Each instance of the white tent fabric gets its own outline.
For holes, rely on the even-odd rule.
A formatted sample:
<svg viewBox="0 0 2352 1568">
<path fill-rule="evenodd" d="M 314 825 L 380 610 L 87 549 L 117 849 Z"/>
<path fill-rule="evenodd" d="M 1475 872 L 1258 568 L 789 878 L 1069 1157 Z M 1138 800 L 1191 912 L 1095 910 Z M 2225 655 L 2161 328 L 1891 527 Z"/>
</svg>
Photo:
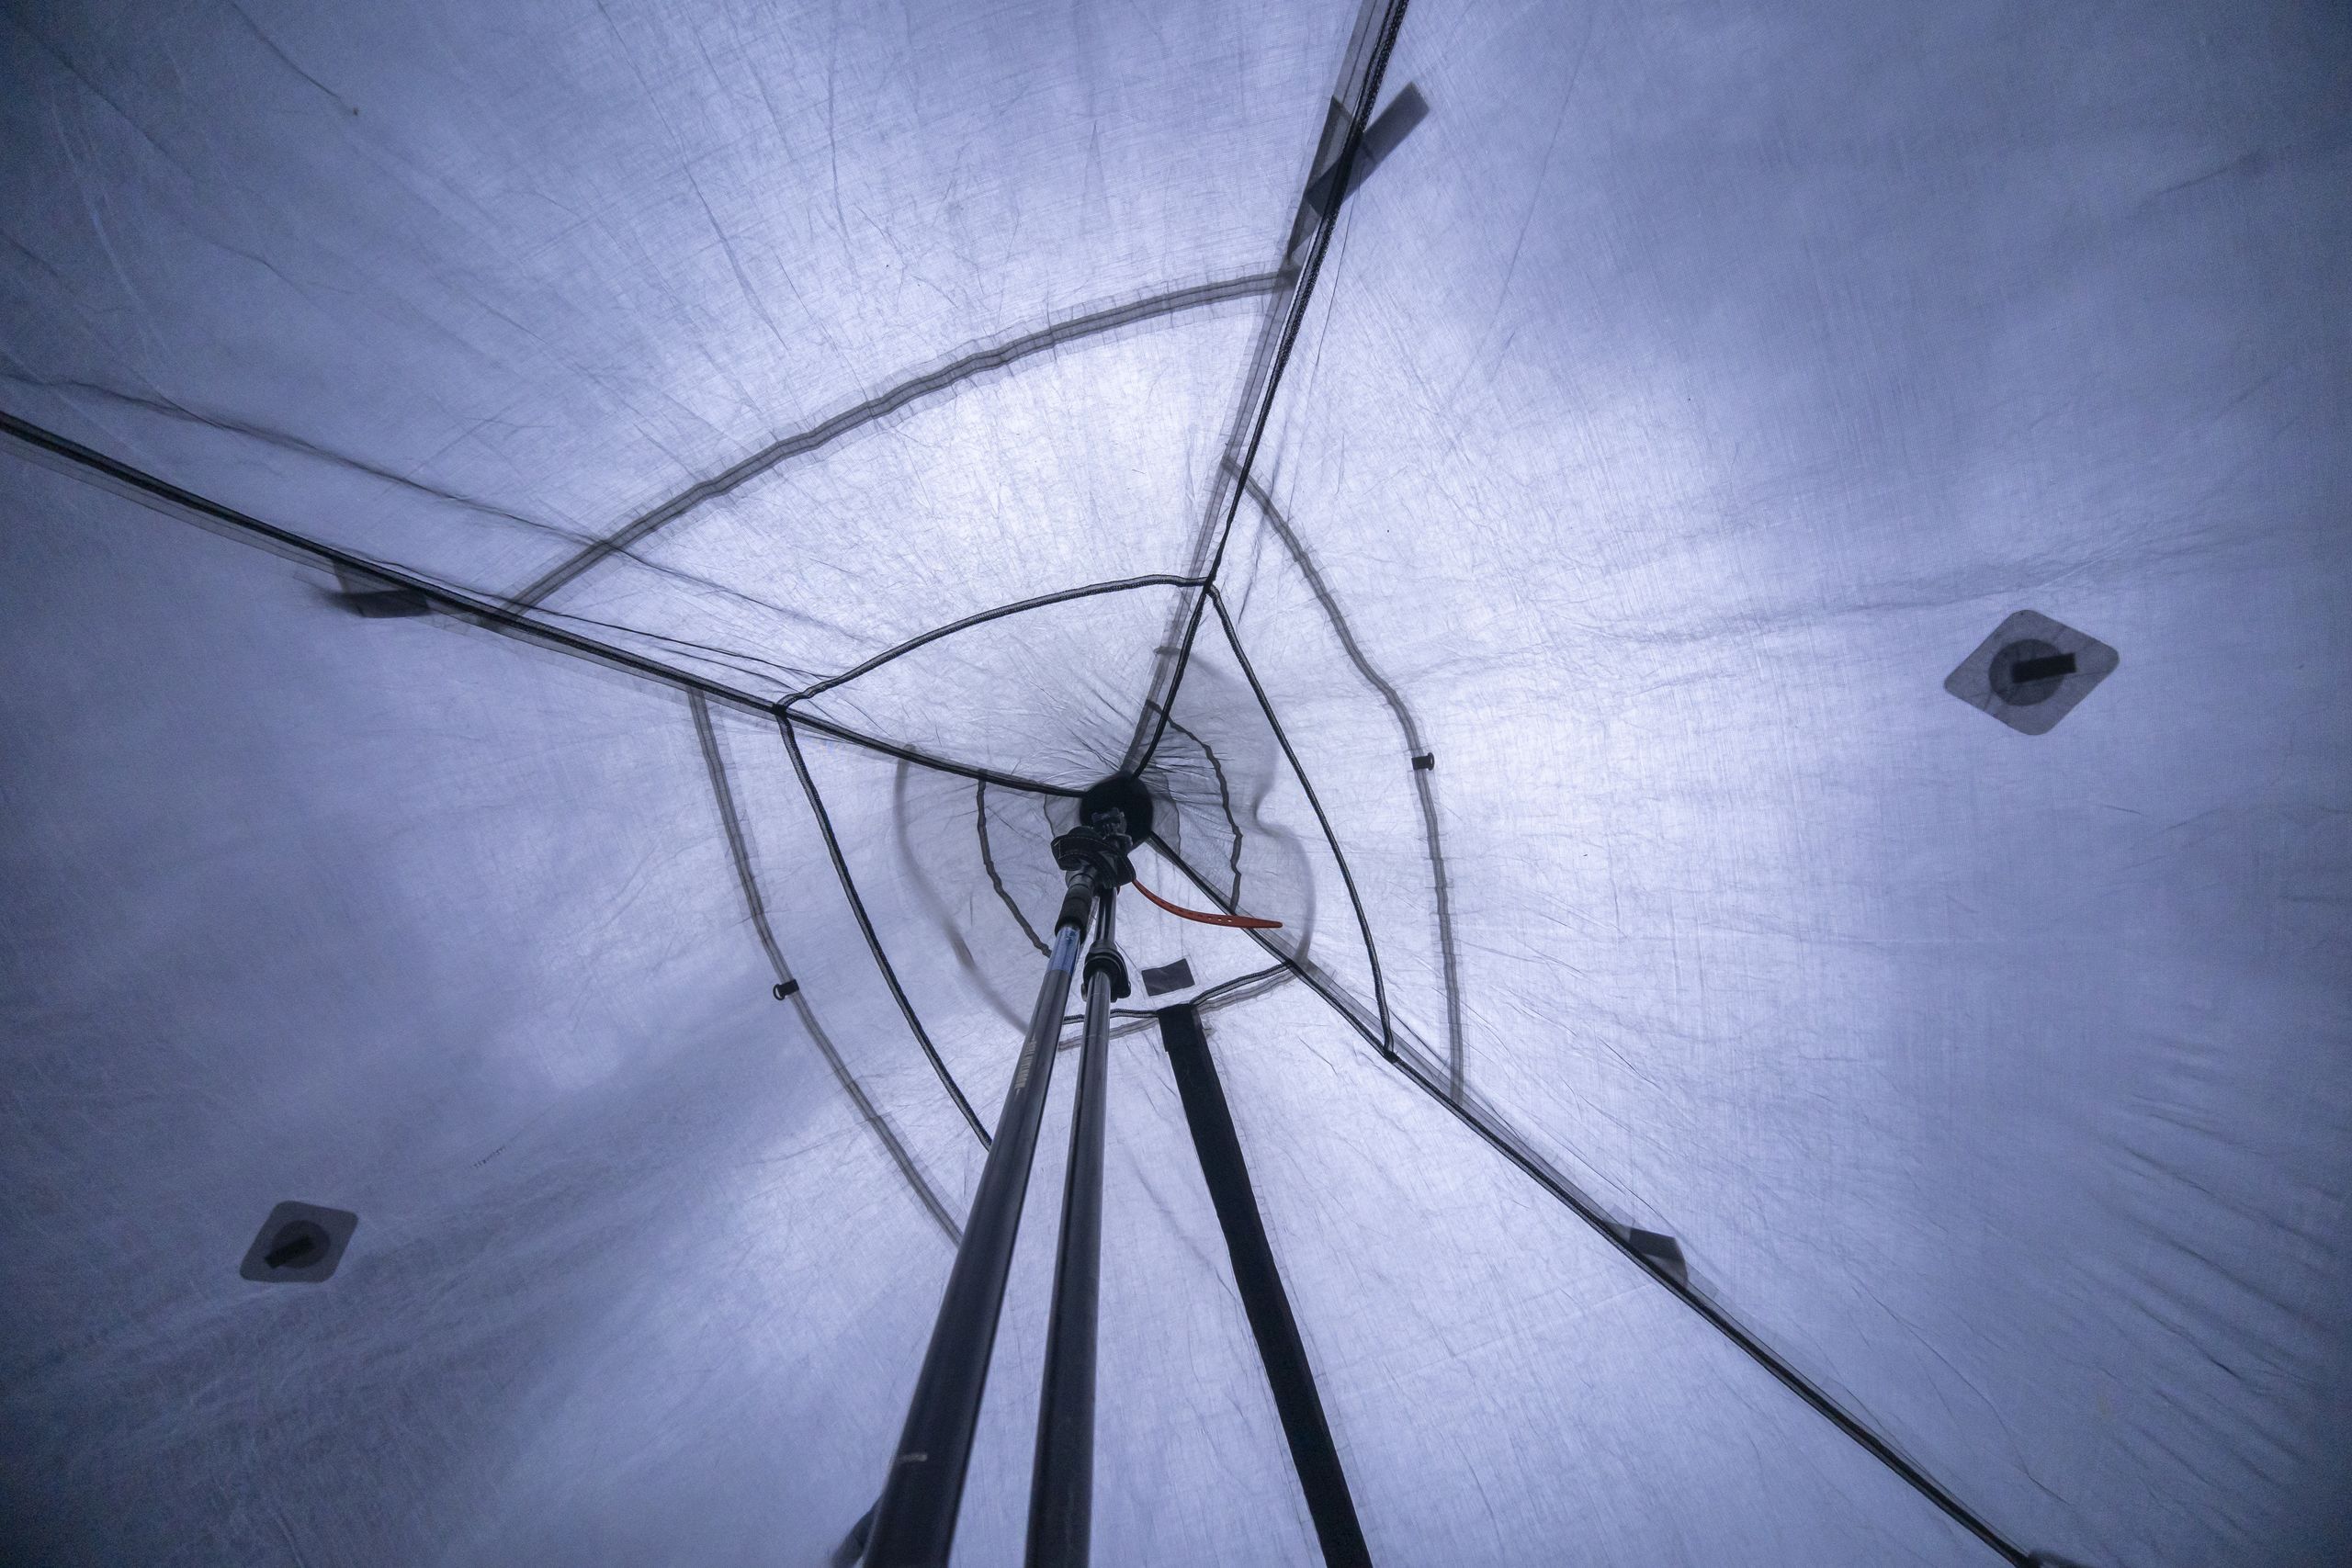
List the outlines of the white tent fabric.
<svg viewBox="0 0 2352 1568">
<path fill-rule="evenodd" d="M 1129 1005 L 1113 1044 L 1094 1553 L 1105 1563 L 1322 1561 L 1148 1005 L 1197 1001 L 1375 1562 L 2331 1564 L 2352 1559 L 2351 602 L 2352 27 L 2338 6 L 2142 0 L 2114 6 L 1252 5 L 766 7 L 691 0 L 105 6 L 12 5 L 0 40 L 0 593 L 6 1232 L 0 1496 L 12 1562 L 827 1563 L 881 1486 L 1035 985 L 1078 790 L 1138 768 L 1162 815 L 1137 868 L 1157 892 L 1282 919 L 1263 942 L 1121 902 L 1127 955 L 1192 984 Z M 1064 1071 L 1033 1182 L 956 1546 L 975 1564 L 1019 1557 L 1070 1083 Z M 2047 735 L 2025 736 L 1939 689 L 1968 650 L 2024 608 L 2112 644 L 2122 665 Z M 288 1287 L 238 1277 L 255 1228 L 286 1198 L 361 1216 L 332 1280 Z M 1677 1238 L 1688 1274 L 1636 1258 L 1635 1228 Z"/>
</svg>

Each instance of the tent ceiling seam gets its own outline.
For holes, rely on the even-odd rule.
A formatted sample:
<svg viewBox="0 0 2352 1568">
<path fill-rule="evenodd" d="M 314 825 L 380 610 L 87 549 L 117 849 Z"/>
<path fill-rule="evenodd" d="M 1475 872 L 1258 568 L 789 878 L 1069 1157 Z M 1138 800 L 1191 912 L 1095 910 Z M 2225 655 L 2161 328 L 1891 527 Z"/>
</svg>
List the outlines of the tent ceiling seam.
<svg viewBox="0 0 2352 1568">
<path fill-rule="evenodd" d="M 805 712 L 789 715 L 791 722 L 869 750 L 944 773 L 1047 797 L 1076 798 L 1084 793 L 1080 789 L 1051 784 L 998 771 L 960 763 L 877 738 Z M 763 704 L 760 710 L 771 717 L 786 717 L 786 704 Z"/>
<path fill-rule="evenodd" d="M 1394 1055 L 1394 1035 L 1383 972 L 1370 922 L 1351 871 L 1318 795 L 1299 760 L 1242 645 L 1218 590 L 1213 583 L 1203 590 L 1204 601 L 1216 610 L 1220 627 L 1267 724 L 1304 794 L 1340 872 L 1368 957 L 1382 1038 L 1383 1055 Z"/>
<path fill-rule="evenodd" d="M 952 635 L 1022 613 L 1077 600 L 1148 587 L 1193 588 L 1205 585 L 1206 578 L 1159 573 L 1101 581 L 1035 595 L 979 611 L 918 634 L 846 671 L 820 680 L 783 699 L 786 706 L 802 703 L 854 682 L 902 657 Z"/>
<path fill-rule="evenodd" d="M 953 1245 L 960 1244 L 962 1231 L 886 1117 L 868 1096 L 818 1020 L 805 988 L 797 987 L 775 934 L 749 850 L 748 839 L 729 781 L 707 698 L 691 691 L 687 696 L 699 747 L 742 896 L 760 942 L 780 987 L 792 986 L 788 998 L 833 1076 L 922 1204 Z"/>
<path fill-rule="evenodd" d="M 190 521 L 239 543 L 297 559 L 359 572 L 419 594 L 435 609 L 496 633 L 703 696 L 744 712 L 775 717 L 777 702 L 541 619 L 549 615 L 582 621 L 563 612 L 542 610 L 525 615 L 414 571 L 347 550 L 237 510 L 0 410 L 0 432 L 18 442 L 29 455 L 81 481 L 117 491 L 153 509 Z M 944 773 L 1043 795 L 1076 797 L 1080 790 L 956 762 L 873 737 L 824 718 L 804 713 L 797 721 L 838 739 Z M 592 623 L 633 635 L 662 637 L 607 623 Z M 1065 592 L 1065 598 L 1120 585 L 1091 585 L 1088 589 Z"/>
<path fill-rule="evenodd" d="M 746 713 L 776 716 L 778 702 L 550 623 L 545 615 L 583 622 L 588 618 L 543 608 L 526 615 L 417 572 L 340 547 L 237 510 L 0 410 L 0 432 L 18 442 L 30 455 L 85 482 L 96 483 L 254 547 L 295 558 L 368 574 L 420 595 L 435 609 L 497 633 L 704 696 Z M 795 721 L 838 739 L 943 773 L 1046 796 L 1076 797 L 1082 790 L 953 761 L 883 739 L 814 715 L 799 714 Z M 1131 586 L 1180 583 L 1189 580 L 1155 578 L 1085 586 L 967 618 L 975 624 L 1036 604 Z M 616 631 L 675 642 L 661 634 L 600 622 L 587 622 Z"/>
<path fill-rule="evenodd" d="M 31 453 L 84 482 L 95 483 L 250 546 L 292 558 L 355 570 L 419 594 L 434 608 L 489 630 L 705 696 L 747 713 L 767 714 L 774 705 L 766 698 L 522 614 L 419 573 L 345 549 L 232 508 L 0 410 L 0 430 Z"/>
<path fill-rule="evenodd" d="M 939 758 L 914 748 L 887 741 L 808 713 L 793 711 L 796 705 L 848 684 L 903 656 L 956 633 L 1032 610 L 1082 599 L 1144 588 L 1204 586 L 1206 580 L 1165 574 L 1151 574 L 1059 590 L 996 606 L 925 631 L 854 667 L 779 699 L 773 705 L 775 714 L 832 736 L 922 766 L 982 782 L 1047 796 L 1077 797 L 1083 790 Z"/>
<path fill-rule="evenodd" d="M 1148 321 L 1273 291 L 1289 278 L 1280 270 L 1166 290 L 1136 300 L 1102 307 L 1029 332 L 991 347 L 969 351 L 938 367 L 913 375 L 813 426 L 773 441 L 725 470 L 671 497 L 542 574 L 507 601 L 517 611 L 535 607 L 614 556 L 626 553 L 655 533 L 705 503 L 723 496 L 790 459 L 820 450 L 853 431 L 876 423 L 927 397 L 1055 348 Z"/>
<path fill-rule="evenodd" d="M 1350 662 L 1387 707 L 1404 738 L 1408 758 L 1428 757 L 1430 749 L 1402 692 L 1376 669 L 1356 637 L 1331 589 L 1294 525 L 1258 479 L 1247 477 L 1242 486 L 1302 574 Z M 1416 765 L 1409 770 L 1419 805 L 1430 874 L 1442 973 L 1445 992 L 1449 1081 L 1455 1093 L 1462 1092 L 1465 1073 L 1465 1049 L 1458 956 L 1453 928 L 1451 892 L 1444 859 L 1431 768 Z"/>
<path fill-rule="evenodd" d="M 1254 373 L 1245 380 L 1244 405 L 1255 408 L 1245 419 L 1249 433 L 1237 464 L 1233 457 L 1235 442 L 1229 437 L 1203 533 L 1193 547 L 1194 571 L 1215 584 L 1240 502 L 1240 485 L 1227 481 L 1227 464 L 1245 482 L 1251 472 L 1344 202 L 1334 199 L 1326 205 L 1316 222 L 1272 352 L 1262 387 L 1253 389 Z M 1326 170 L 1313 167 L 1300 198 L 1301 211 L 1314 201 L 1317 181 L 1329 178 L 1332 191 L 1346 191 L 1408 0 L 1386 0 L 1351 104 L 1342 104 L 1347 67 L 1331 104 L 1347 117 L 1338 147 Z M 1197 595 L 1188 615 L 1179 609 L 1182 633 L 1170 662 L 1156 675 L 1119 771 L 1134 773 L 1146 764 L 1158 745 L 1199 629 L 1205 601 Z M 1356 36 L 1361 40 L 1380 0 L 1366 0 Z M 1262 340 L 1253 352 L 1253 362 L 1267 352 Z M 1212 535 L 1215 546 L 1201 558 Z"/>
<path fill-rule="evenodd" d="M 1411 1082 L 1445 1107 L 1517 1168 L 1599 1233 L 1653 1280 L 1668 1291 L 1867 1453 L 1985 1546 L 2017 1568 L 2030 1568 L 2043 1560 L 2017 1546 L 1770 1347 L 1709 1294 L 1682 1280 L 1633 1245 L 1631 1227 L 1614 1220 L 1525 1145 L 1499 1119 L 1475 1110 L 1469 1098 L 1455 1099 L 1422 1067 L 1413 1052 L 1401 1052 L 1391 1060 Z"/>
<path fill-rule="evenodd" d="M 854 919 L 887 986 L 927 1060 L 984 1150 L 992 1140 L 924 1028 L 888 959 L 851 874 L 829 815 L 803 756 L 791 716 L 779 707 L 775 715 L 797 777 L 807 798 Z"/>
</svg>

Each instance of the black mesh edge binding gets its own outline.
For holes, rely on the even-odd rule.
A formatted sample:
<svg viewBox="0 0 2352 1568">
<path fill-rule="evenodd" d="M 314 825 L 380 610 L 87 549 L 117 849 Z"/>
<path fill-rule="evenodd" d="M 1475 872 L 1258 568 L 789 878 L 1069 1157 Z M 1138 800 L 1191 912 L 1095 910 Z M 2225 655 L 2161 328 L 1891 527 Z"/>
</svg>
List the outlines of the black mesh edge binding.
<svg viewBox="0 0 2352 1568">
<path fill-rule="evenodd" d="M 775 715 L 793 768 L 808 803 L 854 919 L 887 986 L 927 1060 L 983 1148 L 990 1146 L 990 1136 L 933 1044 L 890 964 L 851 874 L 830 817 L 807 766 L 791 720 L 779 707 Z"/>
</svg>

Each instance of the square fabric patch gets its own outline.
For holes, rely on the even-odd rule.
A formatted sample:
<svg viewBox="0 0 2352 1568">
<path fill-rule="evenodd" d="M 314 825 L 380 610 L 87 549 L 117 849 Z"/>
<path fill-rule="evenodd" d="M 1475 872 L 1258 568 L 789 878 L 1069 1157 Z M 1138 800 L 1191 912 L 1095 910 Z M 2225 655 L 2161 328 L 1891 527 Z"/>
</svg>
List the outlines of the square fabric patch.
<svg viewBox="0 0 2352 1568">
<path fill-rule="evenodd" d="M 1142 969 L 1141 975 L 1148 995 L 1158 996 L 1191 987 L 1195 982 L 1187 959 L 1180 958 L 1161 967 Z"/>
<path fill-rule="evenodd" d="M 258 1282 L 322 1282 L 333 1275 L 358 1223 L 356 1213 L 288 1200 L 275 1206 L 249 1248 L 240 1270 L 243 1279 Z"/>
<path fill-rule="evenodd" d="M 2120 665 L 2120 655 L 2109 645 L 2029 609 L 2012 614 L 1945 679 L 1944 686 L 1952 695 L 2026 735 L 2045 734 Z"/>
</svg>

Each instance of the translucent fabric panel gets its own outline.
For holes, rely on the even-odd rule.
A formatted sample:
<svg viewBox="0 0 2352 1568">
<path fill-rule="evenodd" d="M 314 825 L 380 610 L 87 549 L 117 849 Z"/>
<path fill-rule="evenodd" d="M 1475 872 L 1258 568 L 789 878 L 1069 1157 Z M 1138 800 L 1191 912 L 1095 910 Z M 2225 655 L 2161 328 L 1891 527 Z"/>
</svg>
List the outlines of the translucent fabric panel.
<svg viewBox="0 0 2352 1568">
<path fill-rule="evenodd" d="M 1222 561 L 1221 585 L 1143 773 L 1160 801 L 1154 890 L 1282 919 L 1260 941 L 1122 900 L 1129 959 L 1190 979 L 1130 999 L 1114 1044 L 1095 1542 L 1105 1562 L 1314 1562 L 1317 1553 L 1154 1031 L 1142 1008 L 1210 989 L 1212 1042 L 1378 1562 L 1984 1563 L 1975 1543 L 1505 1160 L 1366 1042 L 1383 1001 L 1411 1062 L 1633 1222 L 1679 1236 L 1696 1282 L 2025 1547 L 2099 1564 L 2335 1563 L 2352 1554 L 2352 1193 L 2346 590 L 2346 100 L 2352 28 L 2319 7 L 1473 6 L 1421 0 L 1386 65 L 1430 110 L 1347 198 Z M 809 714 L 1049 784 L 988 784 L 775 721 L 764 703 L 961 617 L 1035 595 L 1189 568 L 1288 276 L 1277 269 L 1355 6 L 794 10 L 718 3 L 319 8 L 202 0 L 150 17 L 54 6 L 0 22 L 0 404 L 277 522 L 450 580 L 738 690 L 691 694 L 441 614 L 361 615 L 350 585 L 0 453 L 0 763 L 7 1349 L 0 1354 L 0 1505 L 42 1562 L 822 1562 L 879 1490 L 1038 977 L 1073 790 L 1125 758 L 1186 626 L 1163 582 L 965 629 L 825 694 Z M 1069 1090 L 1059 1075 L 965 1513 L 962 1562 L 1019 1551 Z M 2027 607 L 2112 643 L 2123 664 L 2052 732 L 2029 739 L 1938 689 L 1971 647 Z M 255 1226 L 286 1197 L 356 1209 L 354 1248 L 324 1288 L 238 1279 Z"/>
<path fill-rule="evenodd" d="M 355 8 L 203 3 L 128 19 L 101 6 L 18 8 L 0 36 L 0 124 L 7 406 L 238 505 L 477 587 L 520 589 L 598 536 L 769 445 L 969 353 L 1102 307 L 1274 269 L 1345 38 L 1350 8 L 967 6 L 875 10 L 670 3 L 481 7 L 424 1 Z"/>
<path fill-rule="evenodd" d="M 1436 754 L 1472 1088 L 1631 1220 L 1680 1235 L 1696 1276 L 2014 1536 L 2091 1562 L 2335 1562 L 2343 1549 L 2346 1167 L 2343 826 L 2345 509 L 2352 467 L 2322 410 L 2352 390 L 2345 332 L 2344 27 L 2314 12 L 2144 5 L 2123 13 L 1803 11 L 1414 10 L 1389 71 L 1427 95 L 1433 112 L 1354 198 L 1267 451 L 1267 488 Z M 1261 514 L 1247 513 L 1228 589 L 1291 734 L 1327 795 L 1389 788 L 1372 703 L 1326 704 L 1329 660 L 1286 631 L 1303 604 Z M 2030 739 L 1951 700 L 1942 676 L 2011 612 L 2030 606 L 2113 643 L 2123 665 L 2052 734 Z"/>
<path fill-rule="evenodd" d="M 1208 1019 L 1208 1032 L 1270 1232 L 1375 1562 L 1476 1565 L 1611 1562 L 1981 1563 L 1984 1550 L 1844 1438 L 1377 1057 L 1311 993 L 1292 986 Z"/>
<path fill-rule="evenodd" d="M 310 572 L 7 457 L 5 619 L 29 649 L 6 687 L 5 989 L 9 1223 L 6 1505 L 17 1547 L 41 1562 L 512 1562 L 521 1542 L 571 1562 L 635 1562 L 691 1521 L 698 1563 L 816 1557 L 820 1530 L 863 1509 L 896 1417 L 865 1391 L 917 1356 L 949 1247 L 787 1009 L 772 1000 L 681 698 L 436 619 L 361 620 L 334 604 Z M 247 1283 L 238 1260 L 274 1202 L 291 1197 L 356 1210 L 360 1225 L 335 1277 L 322 1287 Z"/>
</svg>

